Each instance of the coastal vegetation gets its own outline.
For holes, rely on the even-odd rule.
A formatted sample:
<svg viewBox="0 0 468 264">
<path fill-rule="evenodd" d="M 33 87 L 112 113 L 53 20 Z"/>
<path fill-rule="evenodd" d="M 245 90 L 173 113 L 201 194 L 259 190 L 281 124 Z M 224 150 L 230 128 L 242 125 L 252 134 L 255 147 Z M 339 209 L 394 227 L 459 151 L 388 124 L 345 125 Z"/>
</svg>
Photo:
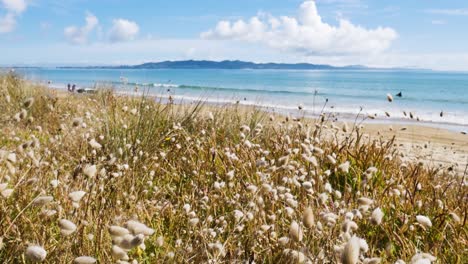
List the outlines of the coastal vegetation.
<svg viewBox="0 0 468 264">
<path fill-rule="evenodd" d="M 365 137 L 361 124 L 346 124 L 335 122 L 331 114 L 324 113 L 317 119 L 271 115 L 259 109 L 242 107 L 238 105 L 219 107 L 205 105 L 201 102 L 178 105 L 171 101 L 145 96 L 134 97 L 120 96 L 107 89 L 88 95 L 65 94 L 27 82 L 14 75 L 3 75 L 0 79 L 0 261 L 6 263 L 256 263 L 464 263 L 468 258 L 468 201 L 467 172 L 431 167 L 421 162 L 407 162 L 392 138 Z"/>
</svg>

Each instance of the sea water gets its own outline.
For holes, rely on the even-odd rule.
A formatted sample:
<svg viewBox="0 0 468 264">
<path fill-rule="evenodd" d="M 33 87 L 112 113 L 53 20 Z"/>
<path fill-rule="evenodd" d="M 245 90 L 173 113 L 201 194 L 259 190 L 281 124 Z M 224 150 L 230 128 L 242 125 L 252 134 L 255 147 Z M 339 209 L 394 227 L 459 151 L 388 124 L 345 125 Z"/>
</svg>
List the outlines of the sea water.
<svg viewBox="0 0 468 264">
<path fill-rule="evenodd" d="M 468 125 L 468 73 L 406 70 L 247 70 L 193 69 L 71 69 L 49 68 L 29 68 L 27 69 L 16 69 L 18 73 L 28 79 L 38 82 L 51 82 L 53 87 L 66 89 L 68 83 L 75 84 L 79 87 L 95 87 L 104 86 L 114 88 L 117 92 L 132 93 L 137 86 L 140 91 L 144 91 L 151 95 L 176 98 L 182 101 L 200 100 L 215 103 L 227 103 L 253 104 L 285 112 L 297 112 L 300 105 L 306 115 L 317 115 L 323 110 L 328 113 L 332 112 L 338 115 L 351 116 L 360 113 L 364 116 L 374 116 L 378 120 L 411 120 L 410 113 L 414 116 L 412 120 L 418 119 L 422 122 L 460 126 L 463 131 Z M 387 94 L 391 94 L 395 100 L 390 103 L 387 99 Z M 401 92 L 402 97 L 395 96 Z M 390 116 L 386 117 L 386 111 Z"/>
</svg>

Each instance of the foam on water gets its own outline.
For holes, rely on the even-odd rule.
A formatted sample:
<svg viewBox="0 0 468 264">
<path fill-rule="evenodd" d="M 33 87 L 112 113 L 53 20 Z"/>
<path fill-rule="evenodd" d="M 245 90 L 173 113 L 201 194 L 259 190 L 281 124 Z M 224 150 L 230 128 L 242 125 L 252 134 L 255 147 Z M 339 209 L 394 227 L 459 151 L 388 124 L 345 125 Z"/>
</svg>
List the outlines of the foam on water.
<svg viewBox="0 0 468 264">
<path fill-rule="evenodd" d="M 132 70 L 92 69 L 24 69 L 20 71 L 26 78 L 37 81 L 50 80 L 63 88 L 65 83 L 76 83 L 80 86 L 91 87 L 103 85 L 121 92 L 133 91 L 136 85 L 150 95 L 175 98 L 182 101 L 193 101 L 202 100 L 211 103 L 239 103 L 245 105 L 255 105 L 284 112 L 293 112 L 301 105 L 306 115 L 314 116 L 325 106 L 324 110 L 342 116 L 354 116 L 360 113 L 364 116 L 377 114 L 377 120 L 385 120 L 410 122 L 417 118 L 422 122 L 433 124 L 450 124 L 462 126 L 462 130 L 467 130 L 468 122 L 468 74 L 422 71 L 370 71 L 366 70 L 330 71 L 294 71 L 260 70 Z M 390 103 L 386 100 L 387 92 L 394 95 L 400 91 L 404 94 L 402 98 L 394 96 L 394 102 Z M 410 112 L 415 116 L 413 120 L 408 117 Z M 386 112 L 390 114 L 390 118 L 386 117 Z M 444 117 L 439 117 L 442 110 Z M 407 116 L 402 115 L 405 111 Z"/>
</svg>

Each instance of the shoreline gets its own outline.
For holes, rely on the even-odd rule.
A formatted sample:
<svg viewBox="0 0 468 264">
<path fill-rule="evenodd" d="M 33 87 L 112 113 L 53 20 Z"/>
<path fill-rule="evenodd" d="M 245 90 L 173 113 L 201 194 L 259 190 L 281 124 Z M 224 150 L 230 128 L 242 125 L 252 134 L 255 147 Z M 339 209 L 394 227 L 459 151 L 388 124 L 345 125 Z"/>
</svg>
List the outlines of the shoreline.
<svg viewBox="0 0 468 264">
<path fill-rule="evenodd" d="M 312 119 L 320 117 L 319 109 L 320 111 L 322 107 L 317 107 L 317 113 L 313 113 L 308 109 L 299 110 L 297 106 L 282 107 L 271 103 L 263 103 L 259 101 L 247 101 L 223 98 L 213 98 L 167 94 L 155 92 L 157 93 L 148 93 L 145 95 L 166 100 L 170 98 L 175 99 L 174 102 L 178 104 L 183 104 L 201 101 L 208 104 L 221 106 L 226 104 L 231 105 L 237 105 L 257 107 L 271 113 L 277 113 L 281 115 L 294 115 Z M 361 120 L 366 119 L 362 122 L 365 124 L 371 124 L 392 125 L 392 124 L 409 126 L 414 125 L 425 127 L 440 128 L 464 134 L 468 134 L 468 124 L 449 122 L 444 122 L 412 119 L 408 118 L 394 117 L 385 117 L 379 116 L 372 119 L 367 117 L 369 116 L 366 112 L 357 113 L 338 111 L 333 111 L 336 109 L 327 109 L 323 113 L 336 115 L 340 120 L 352 123 L 356 119 Z M 140 96 L 145 93 L 142 91 L 135 92 L 133 91 L 125 91 L 114 89 L 114 93 L 127 96 Z M 47 86 L 52 89 L 62 90 L 66 92 L 65 88 L 62 88 L 56 84 L 51 84 Z M 87 88 L 94 89 L 94 88 L 84 86 L 81 88 Z"/>
<path fill-rule="evenodd" d="M 468 165 L 468 135 L 463 134 L 459 131 L 451 130 L 444 126 L 432 125 L 423 122 L 411 121 L 407 122 L 395 120 L 386 120 L 372 119 L 362 120 L 360 118 L 356 125 L 363 125 L 363 131 L 366 137 L 377 140 L 382 139 L 389 140 L 395 136 L 395 147 L 400 154 L 402 162 L 418 162 L 435 168 L 448 169 L 461 173 L 465 173 Z M 278 109 L 264 107 L 253 104 L 238 104 L 231 102 L 212 102 L 200 100 L 188 100 L 176 97 L 173 103 L 182 107 L 200 101 L 206 103 L 207 109 L 211 109 L 215 110 L 220 107 L 234 107 L 239 106 L 242 110 L 259 109 L 278 118 L 284 118 L 288 117 L 301 119 L 304 123 L 315 123 L 318 116 L 309 116 L 296 110 L 296 116 L 286 111 L 278 111 Z M 354 119 L 340 117 L 335 120 L 329 119 L 326 123 L 341 126 L 345 123 L 351 128 L 354 123 Z M 128 97 L 142 96 L 142 92 L 123 92 L 115 91 L 117 96 Z M 148 96 L 156 100 L 160 99 L 162 103 L 167 102 L 170 96 L 149 94 Z M 57 92 L 58 96 L 63 97 L 69 95 L 66 90 L 58 88 L 48 87 Z M 75 93 L 71 96 L 82 95 Z"/>
</svg>

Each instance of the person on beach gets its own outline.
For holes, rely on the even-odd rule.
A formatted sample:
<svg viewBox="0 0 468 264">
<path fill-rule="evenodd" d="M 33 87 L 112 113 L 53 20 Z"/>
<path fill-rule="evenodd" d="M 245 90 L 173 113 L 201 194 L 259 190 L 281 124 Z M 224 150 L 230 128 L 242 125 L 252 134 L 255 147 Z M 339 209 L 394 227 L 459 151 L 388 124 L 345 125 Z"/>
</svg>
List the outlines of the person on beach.
<svg viewBox="0 0 468 264">
<path fill-rule="evenodd" d="M 76 86 L 77 85 L 73 84 L 71 90 L 71 92 L 75 92 Z"/>
<path fill-rule="evenodd" d="M 70 93 L 71 91 L 71 84 L 69 83 L 68 82 L 67 89 Z"/>
</svg>

